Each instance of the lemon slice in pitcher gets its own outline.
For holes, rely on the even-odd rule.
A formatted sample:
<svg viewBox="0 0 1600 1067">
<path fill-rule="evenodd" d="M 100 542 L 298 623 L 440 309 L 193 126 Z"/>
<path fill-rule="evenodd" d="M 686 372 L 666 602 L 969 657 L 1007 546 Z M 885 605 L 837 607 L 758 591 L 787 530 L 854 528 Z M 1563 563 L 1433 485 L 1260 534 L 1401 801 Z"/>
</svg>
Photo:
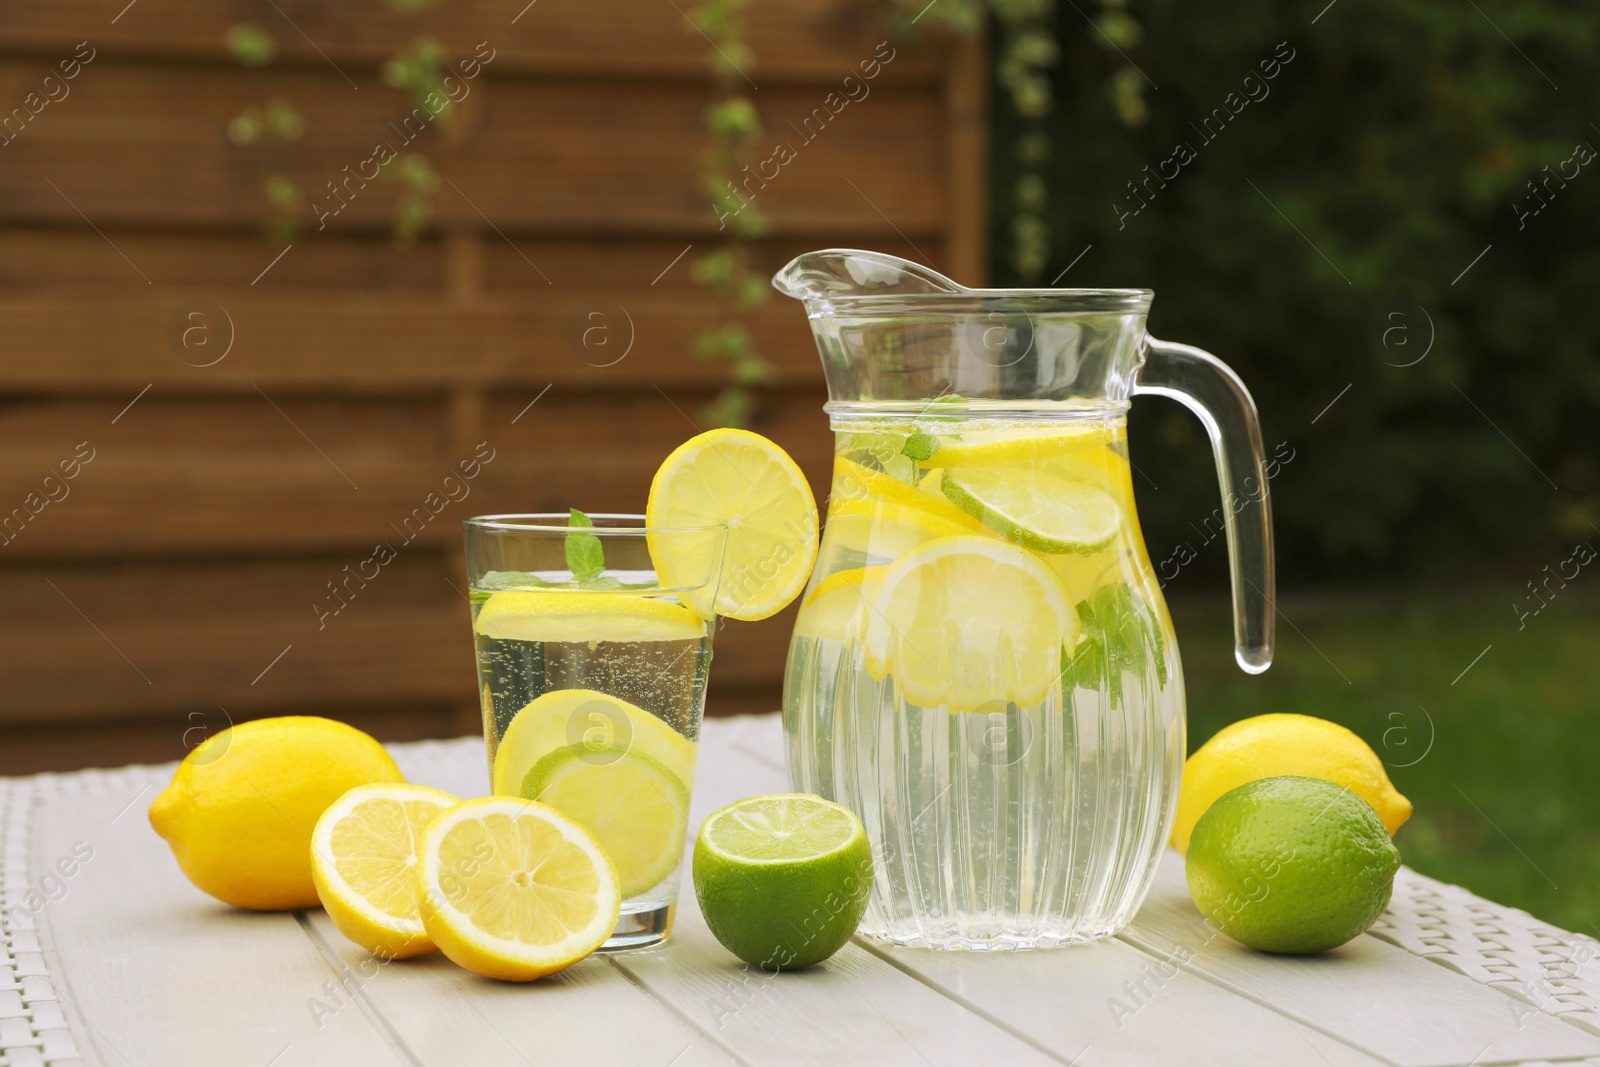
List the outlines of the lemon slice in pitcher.
<svg viewBox="0 0 1600 1067">
<path fill-rule="evenodd" d="M 1076 644 L 1079 623 L 1057 578 L 1043 562 L 1024 549 L 990 537 L 959 536 L 932 541 L 906 554 L 888 568 L 873 597 L 866 618 L 865 662 L 869 674 L 879 681 L 892 674 L 905 700 L 924 707 L 946 706 L 953 711 L 972 711 L 1009 701 L 1023 708 L 1042 702 L 1060 677 L 1061 647 Z"/>
<path fill-rule="evenodd" d="M 878 582 L 889 568 L 884 565 L 838 571 L 823 579 L 804 600 L 795 627 L 795 634 L 813 638 L 843 641 L 859 639 L 868 602 Z"/>
<path fill-rule="evenodd" d="M 1043 553 L 1092 553 L 1106 547 L 1115 539 L 1124 521 L 1122 509 L 1111 495 L 1095 484 L 1070 478 L 1045 465 L 1016 468 L 977 467 L 947 470 L 942 483 L 944 494 L 983 524 L 1009 540 Z"/>
<path fill-rule="evenodd" d="M 646 509 L 649 548 L 663 586 L 676 589 L 689 608 L 707 618 L 714 614 L 747 621 L 765 619 L 783 609 L 801 593 L 810 575 L 818 547 L 818 514 L 813 494 L 797 464 L 775 443 L 749 431 L 725 428 L 705 432 L 684 443 L 666 458 L 653 479 Z M 719 579 L 715 563 L 721 536 L 658 529 L 725 526 Z"/>
</svg>

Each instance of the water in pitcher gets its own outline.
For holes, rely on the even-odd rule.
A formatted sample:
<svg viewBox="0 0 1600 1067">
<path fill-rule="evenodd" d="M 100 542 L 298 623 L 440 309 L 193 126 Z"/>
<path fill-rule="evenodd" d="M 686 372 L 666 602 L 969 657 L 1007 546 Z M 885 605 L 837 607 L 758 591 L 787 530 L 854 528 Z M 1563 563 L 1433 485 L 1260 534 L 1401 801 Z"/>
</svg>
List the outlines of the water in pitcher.
<svg viewBox="0 0 1600 1067">
<path fill-rule="evenodd" d="M 1167 829 L 1184 748 L 1182 683 L 1175 642 L 1135 515 L 1124 422 L 1120 417 L 1041 421 L 988 420 L 947 396 L 911 423 L 837 422 L 834 478 L 818 566 L 803 602 L 789 654 L 783 707 L 794 787 L 835 799 L 859 813 L 876 848 L 876 890 L 861 932 L 904 944 L 991 949 L 1039 947 L 1098 938 L 1126 925 L 1145 894 Z"/>
</svg>

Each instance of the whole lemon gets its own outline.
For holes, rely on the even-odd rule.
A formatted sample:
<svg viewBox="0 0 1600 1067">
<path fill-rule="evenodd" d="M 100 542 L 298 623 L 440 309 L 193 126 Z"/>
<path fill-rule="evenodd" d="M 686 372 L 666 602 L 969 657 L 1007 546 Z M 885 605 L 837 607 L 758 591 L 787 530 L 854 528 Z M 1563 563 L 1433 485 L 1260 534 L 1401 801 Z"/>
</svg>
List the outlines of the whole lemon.
<svg viewBox="0 0 1600 1067">
<path fill-rule="evenodd" d="M 1280 713 L 1246 718 L 1219 731 L 1188 759 L 1184 767 L 1178 805 L 1170 843 L 1179 853 L 1186 853 L 1195 824 L 1221 796 L 1239 786 L 1264 778 L 1291 775 L 1324 779 L 1351 790 L 1373 807 L 1391 836 L 1412 815 L 1412 803 L 1394 789 L 1378 756 L 1360 737 L 1339 724 L 1310 716 Z"/>
<path fill-rule="evenodd" d="M 1197 823 L 1186 861 L 1187 882 L 1197 908 L 1221 931 L 1253 948 L 1273 953 L 1312 954 L 1342 945 L 1364 932 L 1386 909 L 1401 859 L 1376 811 L 1353 792 L 1318 778 L 1286 776 L 1257 780 L 1226 793 Z"/>
<path fill-rule="evenodd" d="M 150 805 L 151 825 L 169 844 L 182 871 L 197 888 L 231 905 L 258 910 L 281 910 L 319 905 L 313 880 L 309 841 L 320 814 L 349 789 L 362 784 L 404 781 L 392 758 L 373 737 L 349 725 L 319 717 L 291 716 L 252 721 L 229 728 L 201 743 L 181 762 L 170 785 Z"/>
</svg>

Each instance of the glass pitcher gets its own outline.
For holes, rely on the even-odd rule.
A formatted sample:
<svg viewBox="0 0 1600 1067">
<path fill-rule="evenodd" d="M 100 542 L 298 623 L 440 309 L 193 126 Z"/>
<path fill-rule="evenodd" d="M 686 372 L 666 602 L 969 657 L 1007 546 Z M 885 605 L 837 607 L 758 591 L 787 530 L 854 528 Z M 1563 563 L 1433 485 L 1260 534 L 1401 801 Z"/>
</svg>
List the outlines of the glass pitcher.
<svg viewBox="0 0 1600 1067">
<path fill-rule="evenodd" d="M 803 301 L 824 365 L 836 446 L 832 487 L 817 565 L 797 619 L 785 673 L 784 722 L 792 787 L 833 799 L 858 813 L 873 845 L 876 883 L 861 933 L 903 945 L 988 950 L 1045 947 L 1104 938 L 1129 923 L 1151 884 L 1171 824 L 1185 747 L 1183 682 L 1171 623 L 1139 529 L 1126 442 L 1126 414 L 1134 394 L 1167 395 L 1194 410 L 1208 431 L 1216 458 L 1232 570 L 1236 660 L 1250 674 L 1267 670 L 1272 657 L 1274 576 L 1268 492 L 1255 407 L 1242 382 L 1223 363 L 1197 348 L 1154 340 L 1144 332 L 1152 291 L 1135 289 L 969 290 L 918 264 L 874 252 L 828 250 L 800 255 L 773 278 L 776 289 Z"/>
</svg>

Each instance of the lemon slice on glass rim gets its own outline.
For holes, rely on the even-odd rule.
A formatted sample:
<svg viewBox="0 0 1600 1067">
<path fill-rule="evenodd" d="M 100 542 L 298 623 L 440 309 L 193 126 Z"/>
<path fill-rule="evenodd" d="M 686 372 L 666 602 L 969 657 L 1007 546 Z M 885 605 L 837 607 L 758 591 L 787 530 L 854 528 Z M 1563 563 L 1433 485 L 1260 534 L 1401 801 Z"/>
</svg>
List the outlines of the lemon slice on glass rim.
<svg viewBox="0 0 1600 1067">
<path fill-rule="evenodd" d="M 676 589 L 686 606 L 707 619 L 716 614 L 749 622 L 771 617 L 792 602 L 803 590 L 815 561 L 819 537 L 816 501 L 797 463 L 774 442 L 746 430 L 726 428 L 701 433 L 669 454 L 653 478 L 646 509 L 647 540 L 662 586 Z M 715 569 L 718 544 L 723 544 L 720 570 Z M 711 528 L 697 533 L 693 528 L 724 527 L 727 535 Z"/>
</svg>

